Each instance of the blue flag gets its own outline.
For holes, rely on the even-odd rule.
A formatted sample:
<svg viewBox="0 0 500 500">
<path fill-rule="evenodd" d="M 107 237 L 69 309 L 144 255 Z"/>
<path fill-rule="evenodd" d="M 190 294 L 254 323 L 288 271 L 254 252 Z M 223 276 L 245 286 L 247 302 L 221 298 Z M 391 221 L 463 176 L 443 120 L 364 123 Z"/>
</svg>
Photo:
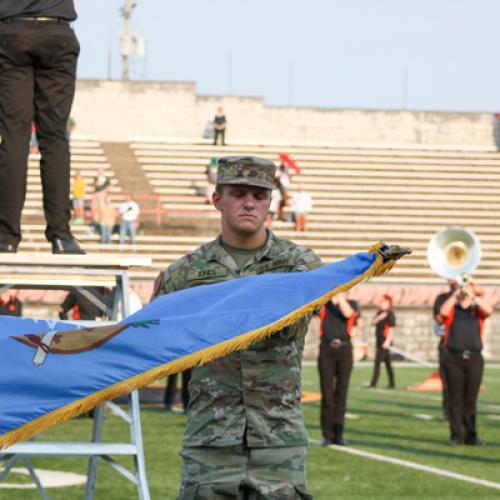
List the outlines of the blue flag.
<svg viewBox="0 0 500 500">
<path fill-rule="evenodd" d="M 377 251 L 378 245 L 367 253 L 361 253 L 306 273 L 277 273 L 252 276 L 210 285 L 195 287 L 159 297 L 146 307 L 116 324 L 83 329 L 69 323 L 0 316 L 0 450 L 31 437 L 34 433 L 87 411 L 102 402 L 129 393 L 158 379 L 244 348 L 290 325 L 326 302 L 338 292 L 347 290 L 362 280 L 382 274 L 391 268 L 395 261 L 386 261 Z"/>
</svg>

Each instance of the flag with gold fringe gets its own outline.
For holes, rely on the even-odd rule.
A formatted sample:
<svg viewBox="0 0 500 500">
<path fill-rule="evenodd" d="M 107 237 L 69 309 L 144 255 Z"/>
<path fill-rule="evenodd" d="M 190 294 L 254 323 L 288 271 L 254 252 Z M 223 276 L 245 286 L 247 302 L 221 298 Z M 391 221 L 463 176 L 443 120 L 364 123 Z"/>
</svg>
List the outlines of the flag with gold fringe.
<svg viewBox="0 0 500 500">
<path fill-rule="evenodd" d="M 129 393 L 158 379 L 244 348 L 289 325 L 326 302 L 338 292 L 347 290 L 364 279 L 383 274 L 395 263 L 380 254 L 380 244 L 365 252 L 305 273 L 280 273 L 252 276 L 210 285 L 196 287 L 159 297 L 141 310 L 114 325 L 85 328 L 62 322 L 5 317 L 0 317 L 0 450 L 18 441 L 27 439 L 37 432 L 89 410 L 101 402 Z"/>
</svg>

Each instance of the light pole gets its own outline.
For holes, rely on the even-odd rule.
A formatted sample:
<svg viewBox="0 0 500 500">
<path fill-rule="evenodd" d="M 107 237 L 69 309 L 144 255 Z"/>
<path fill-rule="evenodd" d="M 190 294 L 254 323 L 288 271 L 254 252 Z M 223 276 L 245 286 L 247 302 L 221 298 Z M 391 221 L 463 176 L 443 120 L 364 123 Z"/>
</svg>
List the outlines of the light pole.
<svg viewBox="0 0 500 500">
<path fill-rule="evenodd" d="M 129 60 L 131 49 L 130 20 L 131 21 L 132 10 L 136 7 L 136 3 L 132 0 L 125 0 L 125 4 L 121 10 L 124 20 L 123 29 L 121 37 L 122 68 L 122 80 L 127 81 L 129 80 Z"/>
</svg>

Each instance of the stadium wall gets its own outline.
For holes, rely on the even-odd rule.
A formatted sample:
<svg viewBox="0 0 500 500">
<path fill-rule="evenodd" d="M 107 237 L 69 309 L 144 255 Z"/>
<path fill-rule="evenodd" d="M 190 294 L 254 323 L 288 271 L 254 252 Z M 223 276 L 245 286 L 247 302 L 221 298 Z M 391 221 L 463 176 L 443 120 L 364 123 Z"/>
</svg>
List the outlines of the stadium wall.
<svg viewBox="0 0 500 500">
<path fill-rule="evenodd" d="M 214 116 L 217 106 L 223 106 L 228 119 L 227 141 L 240 144 L 372 146 L 379 147 L 411 147 L 439 149 L 496 149 L 498 142 L 498 124 L 494 114 L 478 113 L 333 109 L 267 106 L 262 98 L 235 96 L 202 96 L 197 94 L 195 82 L 130 82 L 95 80 L 79 80 L 72 115 L 77 123 L 76 135 L 97 138 L 102 141 L 127 141 L 137 138 L 168 139 L 190 142 L 202 140 L 203 132 Z"/>
</svg>

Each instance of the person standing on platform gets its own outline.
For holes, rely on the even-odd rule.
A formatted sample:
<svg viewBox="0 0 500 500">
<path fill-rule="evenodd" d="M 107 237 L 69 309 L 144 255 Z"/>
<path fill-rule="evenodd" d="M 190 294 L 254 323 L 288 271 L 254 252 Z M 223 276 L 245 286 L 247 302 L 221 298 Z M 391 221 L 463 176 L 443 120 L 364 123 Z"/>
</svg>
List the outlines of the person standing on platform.
<svg viewBox="0 0 500 500">
<path fill-rule="evenodd" d="M 376 387 L 380 373 L 380 366 L 382 362 L 385 364 L 388 378 L 388 389 L 395 389 L 395 379 L 390 357 L 390 347 L 394 336 L 394 332 L 396 324 L 396 319 L 393 310 L 393 304 L 392 297 L 388 295 L 383 295 L 380 307 L 372 321 L 371 325 L 375 327 L 376 345 L 376 352 L 373 375 L 369 387 L 373 388 Z"/>
<path fill-rule="evenodd" d="M 318 363 L 322 399 L 321 400 L 321 427 L 324 440 L 322 445 L 346 445 L 343 435 L 348 387 L 353 364 L 353 352 L 351 339 L 354 335 L 354 329 L 360 315 L 359 305 L 356 301 L 347 299 L 344 293 L 339 293 L 330 300 L 320 311 L 320 345 Z"/>
<path fill-rule="evenodd" d="M 221 139 L 221 145 L 225 147 L 225 136 L 227 121 L 222 107 L 219 107 L 213 121 L 214 139 L 213 145 L 217 145 L 219 135 Z"/>
<path fill-rule="evenodd" d="M 73 0 L 0 0 L 0 230 L 0 252 L 16 252 L 21 239 L 21 214 L 25 202 L 28 158 L 32 122 L 35 122 L 41 158 L 40 164 L 47 239 L 51 244 L 53 253 L 85 254 L 70 232 L 70 158 L 67 125 L 75 90 L 76 67 L 80 46 L 69 24 L 77 18 Z"/>
<path fill-rule="evenodd" d="M 443 303 L 440 308 L 440 312 L 445 328 L 444 342 L 445 352 L 444 358 L 447 380 L 449 385 L 450 407 L 450 444 L 454 446 L 465 443 L 467 445 L 481 445 L 482 443 L 478 437 L 476 422 L 476 406 L 484 368 L 484 360 L 481 353 L 483 346 L 484 320 L 492 314 L 492 308 L 482 296 L 482 291 L 470 282 L 462 287 L 457 287 Z"/>
<path fill-rule="evenodd" d="M 448 280 L 449 291 L 438 295 L 435 300 L 433 305 L 434 327 L 434 332 L 439 339 L 438 350 L 439 370 L 442 386 L 442 408 L 443 420 L 449 420 L 450 413 L 449 386 L 447 380 L 445 364 L 445 357 L 444 336 L 445 332 L 444 319 L 440 314 L 440 310 L 442 305 L 453 293 L 458 288 L 458 284 L 456 280 Z"/>
<path fill-rule="evenodd" d="M 181 455 L 183 459 L 182 480 L 178 499 L 209 498 L 261 498 L 312 499 L 305 485 L 305 459 L 308 439 L 300 406 L 301 364 L 305 336 L 310 317 L 308 316 L 263 341 L 193 369 L 189 386 L 190 398 L 187 423 Z M 277 237 L 264 226 L 274 185 L 275 165 L 270 161 L 254 157 L 230 156 L 220 158 L 213 204 L 221 214 L 221 234 L 217 239 L 206 244 L 174 263 L 156 279 L 153 297 L 197 286 L 220 282 L 258 274 L 280 272 L 303 272 L 320 267 L 320 261 L 313 251 Z"/>
</svg>

